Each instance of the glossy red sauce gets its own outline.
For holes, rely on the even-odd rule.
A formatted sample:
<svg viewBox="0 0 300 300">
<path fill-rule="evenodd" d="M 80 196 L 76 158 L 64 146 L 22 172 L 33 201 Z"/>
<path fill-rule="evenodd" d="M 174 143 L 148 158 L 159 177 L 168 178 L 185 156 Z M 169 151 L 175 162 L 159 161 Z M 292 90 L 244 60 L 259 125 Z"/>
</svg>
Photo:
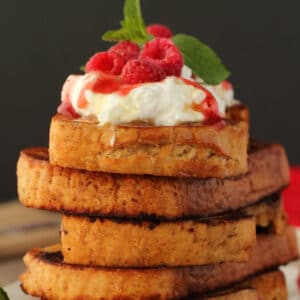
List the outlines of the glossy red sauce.
<svg viewBox="0 0 300 300">
<path fill-rule="evenodd" d="M 140 83 L 136 84 L 125 84 L 121 86 L 118 92 L 121 96 L 125 96 L 129 94 L 132 90 L 142 85 L 143 84 Z"/>
<path fill-rule="evenodd" d="M 219 121 L 222 120 L 219 113 L 218 104 L 215 98 L 212 94 L 212 93 L 202 86 L 196 82 L 182 78 L 180 79 L 185 82 L 185 83 L 203 91 L 206 95 L 206 99 L 199 104 L 193 104 L 192 108 L 195 110 L 200 112 L 205 116 L 206 122 L 210 122 L 214 123 Z"/>
<path fill-rule="evenodd" d="M 61 102 L 61 103 L 57 109 L 57 112 L 65 116 L 73 118 L 77 118 L 81 116 L 77 114 L 70 102 Z"/>
<path fill-rule="evenodd" d="M 101 73 L 92 80 L 87 80 L 86 83 L 81 90 L 79 95 L 78 102 L 78 107 L 80 108 L 84 108 L 86 107 L 88 103 L 85 97 L 85 91 L 89 89 L 95 93 L 110 94 L 116 92 L 118 92 L 120 95 L 125 96 L 131 92 L 134 89 L 140 86 L 142 84 L 124 84 L 119 77 L 110 75 L 106 75 L 102 73 Z"/>
<path fill-rule="evenodd" d="M 115 77 L 116 78 L 108 77 L 101 77 L 90 87 L 93 92 L 98 93 L 109 94 L 117 91 L 121 88 L 122 84 L 121 80 Z"/>
<path fill-rule="evenodd" d="M 84 108 L 86 107 L 88 103 L 85 97 L 85 91 L 89 89 L 95 93 L 99 93 L 108 94 L 118 91 L 121 88 L 122 84 L 121 80 L 116 76 L 108 75 L 101 73 L 100 73 L 91 80 L 87 80 L 80 92 L 78 100 L 78 107 L 80 108 Z"/>
</svg>

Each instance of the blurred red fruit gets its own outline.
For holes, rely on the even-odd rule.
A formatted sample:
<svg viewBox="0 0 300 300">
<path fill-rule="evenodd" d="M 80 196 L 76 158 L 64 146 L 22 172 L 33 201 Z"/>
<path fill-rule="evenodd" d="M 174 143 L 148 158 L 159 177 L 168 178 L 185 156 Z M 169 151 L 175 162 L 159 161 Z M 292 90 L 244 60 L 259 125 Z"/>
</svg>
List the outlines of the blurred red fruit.
<svg viewBox="0 0 300 300">
<path fill-rule="evenodd" d="M 147 32 L 155 37 L 167 38 L 171 38 L 173 34 L 170 28 L 164 25 L 160 24 L 152 24 L 148 26 L 147 27 Z"/>
</svg>

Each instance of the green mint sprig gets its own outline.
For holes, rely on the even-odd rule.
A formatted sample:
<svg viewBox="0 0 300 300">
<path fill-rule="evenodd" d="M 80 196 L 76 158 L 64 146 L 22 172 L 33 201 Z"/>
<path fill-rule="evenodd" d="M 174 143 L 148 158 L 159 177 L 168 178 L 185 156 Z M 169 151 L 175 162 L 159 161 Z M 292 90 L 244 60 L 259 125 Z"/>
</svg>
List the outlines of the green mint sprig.
<svg viewBox="0 0 300 300">
<path fill-rule="evenodd" d="M 180 50 L 184 57 L 185 64 L 192 69 L 193 73 L 194 73 L 204 80 L 205 83 L 215 85 L 226 79 L 230 74 L 230 73 L 213 50 L 208 46 L 196 38 L 192 36 L 184 34 L 176 34 L 172 39 L 174 43 Z"/>
<path fill-rule="evenodd" d="M 0 300 L 9 300 L 7 293 L 1 288 L 0 289 Z"/>
<path fill-rule="evenodd" d="M 129 40 L 137 43 L 141 45 L 145 43 L 152 37 L 147 33 L 145 24 L 142 15 L 140 1 L 138 0 L 125 0 L 124 9 L 124 19 L 120 22 L 121 26 L 121 29 L 107 31 L 102 37 L 103 40 L 108 41 L 118 41 Z"/>
</svg>

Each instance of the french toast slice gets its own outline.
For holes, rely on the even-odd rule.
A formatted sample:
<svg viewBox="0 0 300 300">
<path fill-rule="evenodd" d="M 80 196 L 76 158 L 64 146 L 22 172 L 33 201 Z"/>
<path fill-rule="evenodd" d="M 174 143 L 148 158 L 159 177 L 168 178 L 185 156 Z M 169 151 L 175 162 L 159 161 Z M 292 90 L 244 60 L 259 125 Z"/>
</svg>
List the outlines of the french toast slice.
<svg viewBox="0 0 300 300">
<path fill-rule="evenodd" d="M 147 221 L 138 221 L 119 219 L 108 219 L 71 216 L 64 215 L 62 219 L 61 234 L 62 253 L 66 263 L 74 264 L 117 267 L 143 267 L 166 266 L 186 266 L 210 264 L 232 261 L 238 262 L 247 260 L 256 241 L 255 218 L 236 214 L 236 216 L 211 217 L 205 220 L 201 219 L 156 223 Z"/>
<path fill-rule="evenodd" d="M 242 263 L 226 263 L 193 267 L 169 268 L 117 268 L 119 269 L 65 264 L 62 257 L 59 246 L 42 250 L 34 249 L 27 253 L 24 259 L 27 269 L 26 273 L 21 276 L 22 287 L 28 294 L 50 300 L 104 299 L 179 299 L 194 294 L 203 294 L 227 287 L 234 283 L 241 281 L 256 274 L 298 258 L 297 242 L 294 229 L 290 226 L 282 235 L 268 234 L 262 234 L 258 236 L 258 240 L 249 261 Z"/>
<path fill-rule="evenodd" d="M 157 127 L 144 124 L 136 125 L 101 126 L 90 121 L 74 120 L 58 114 L 52 118 L 50 129 L 49 150 L 50 163 L 61 166 L 92 171 L 97 171 L 126 174 L 147 174 L 159 176 L 193 177 L 204 178 L 216 177 L 221 178 L 243 174 L 247 172 L 248 123 L 241 121 L 228 120 L 210 124 L 204 124 L 196 123 Z"/>
<path fill-rule="evenodd" d="M 92 172 L 66 168 L 51 165 L 48 160 L 48 152 L 46 148 L 32 148 L 21 151 L 17 166 L 18 188 L 19 199 L 24 206 L 75 214 L 87 214 L 97 216 L 132 217 L 147 216 L 155 216 L 170 219 L 193 216 L 207 216 L 230 210 L 235 210 L 245 206 L 253 204 L 262 198 L 282 189 L 289 183 L 289 167 L 285 151 L 281 145 L 255 142 L 251 141 L 249 151 L 249 172 L 241 176 L 222 179 L 213 178 L 204 180 L 192 178 L 183 178 L 108 174 L 109 173 Z"/>
<path fill-rule="evenodd" d="M 287 220 L 283 210 L 280 195 L 274 195 L 274 199 L 265 200 L 236 212 L 227 215 L 198 219 L 180 220 L 168 222 L 157 219 L 148 220 L 108 219 L 83 216 L 73 216 L 67 215 L 63 216 L 61 233 L 62 251 L 66 263 L 70 263 L 86 265 L 115 266 L 155 266 L 159 265 L 178 266 L 209 264 L 227 261 L 242 261 L 248 258 L 251 247 L 255 240 L 255 225 L 260 230 L 281 234 L 287 226 Z M 245 217 L 242 216 L 250 215 L 254 217 L 255 224 Z"/>
</svg>

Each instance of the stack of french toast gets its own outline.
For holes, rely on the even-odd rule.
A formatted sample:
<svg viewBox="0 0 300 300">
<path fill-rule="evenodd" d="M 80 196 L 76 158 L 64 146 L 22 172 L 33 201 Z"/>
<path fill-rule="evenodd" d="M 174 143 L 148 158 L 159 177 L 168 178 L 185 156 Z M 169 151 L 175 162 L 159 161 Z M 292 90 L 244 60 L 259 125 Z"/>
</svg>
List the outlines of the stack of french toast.
<svg viewBox="0 0 300 300">
<path fill-rule="evenodd" d="M 31 148 L 21 151 L 17 167 L 19 200 L 27 207 L 59 212 L 62 216 L 59 245 L 32 249 L 23 257 L 28 270 L 21 277 L 21 286 L 27 294 L 49 300 L 219 299 L 287 300 L 287 290 L 284 276 L 278 268 L 298 258 L 297 242 L 294 229 L 289 225 L 283 210 L 281 192 L 289 183 L 289 165 L 284 149 L 278 144 L 249 140 L 249 112 L 247 107 L 235 100 L 232 86 L 226 79 L 229 73 L 212 49 L 194 37 L 183 34 L 174 35 L 168 27 L 160 24 L 144 25 L 138 0 L 126 0 L 121 28 L 104 34 L 103 40 L 119 42 L 106 51 L 98 52 L 88 60 L 83 75 L 69 75 L 63 87 L 60 107 L 51 122 L 49 148 Z"/>
<path fill-rule="evenodd" d="M 32 148 L 21 151 L 17 169 L 19 198 L 25 206 L 63 213 L 61 229 L 61 244 L 42 249 L 34 249 L 28 252 L 24 260 L 29 270 L 20 278 L 25 293 L 47 299 L 178 299 L 195 297 L 195 299 L 258 299 L 288 299 L 283 274 L 276 267 L 298 258 L 298 252 L 294 229 L 288 225 L 282 207 L 281 190 L 289 184 L 289 168 L 284 149 L 281 145 L 251 141 L 248 148 L 248 116 L 246 107 L 237 104 L 228 110 L 228 120 L 222 125 L 191 125 L 171 127 L 136 126 L 100 127 L 88 121 L 81 122 L 57 114 L 51 121 L 49 154 L 47 148 Z M 234 119 L 230 112 L 235 111 Z"/>
</svg>

